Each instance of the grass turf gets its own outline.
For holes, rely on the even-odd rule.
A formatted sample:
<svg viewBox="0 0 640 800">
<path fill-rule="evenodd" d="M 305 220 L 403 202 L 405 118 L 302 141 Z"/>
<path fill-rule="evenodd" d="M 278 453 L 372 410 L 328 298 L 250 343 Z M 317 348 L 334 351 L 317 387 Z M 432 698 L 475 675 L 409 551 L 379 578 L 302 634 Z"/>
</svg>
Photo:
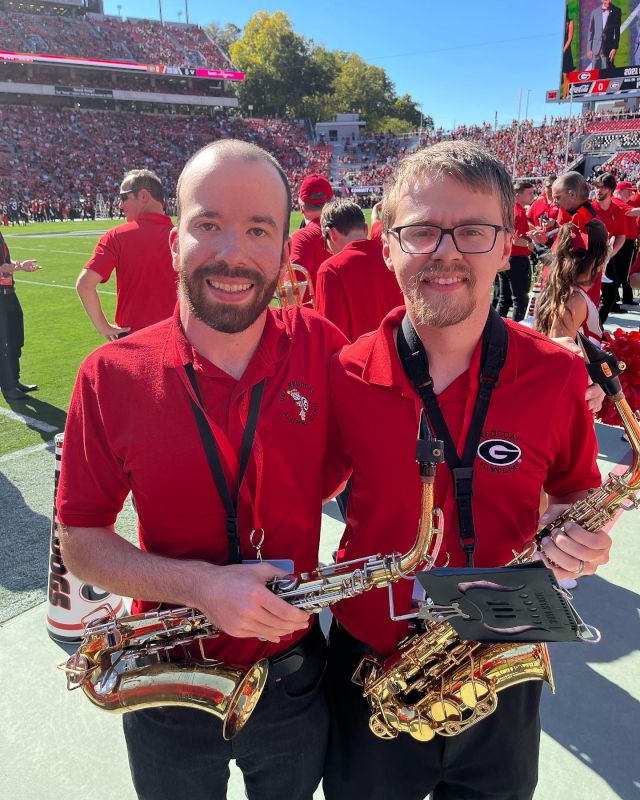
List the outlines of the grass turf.
<svg viewBox="0 0 640 800">
<path fill-rule="evenodd" d="M 122 221 L 92 221 L 60 223 L 33 223 L 23 227 L 2 228 L 2 232 L 13 258 L 20 260 L 35 258 L 44 268 L 36 273 L 16 273 L 17 292 L 24 312 L 25 324 L 25 344 L 21 360 L 21 379 L 25 382 L 38 384 L 41 389 L 26 400 L 6 402 L 0 394 L 0 410 L 10 410 L 63 430 L 71 393 L 79 365 L 86 355 L 105 341 L 94 330 L 82 307 L 75 290 L 75 280 L 91 254 L 102 232 Z M 43 430 L 0 413 L 0 456 L 51 440 L 55 431 Z M 98 288 L 106 318 L 112 321 L 115 309 L 115 276 Z M 291 222 L 291 232 L 299 227 L 301 219 L 299 212 L 293 212 Z M 371 212 L 365 212 L 368 220 Z"/>
</svg>

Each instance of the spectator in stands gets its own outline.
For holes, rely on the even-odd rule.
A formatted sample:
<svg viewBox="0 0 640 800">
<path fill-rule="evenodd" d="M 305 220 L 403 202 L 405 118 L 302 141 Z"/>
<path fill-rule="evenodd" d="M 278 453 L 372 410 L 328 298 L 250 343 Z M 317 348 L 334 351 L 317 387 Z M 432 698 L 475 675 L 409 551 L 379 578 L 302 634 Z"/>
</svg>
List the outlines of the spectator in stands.
<svg viewBox="0 0 640 800">
<path fill-rule="evenodd" d="M 0 389 L 6 400 L 25 400 L 28 392 L 36 391 L 39 387 L 34 384 L 25 384 L 20 381 L 20 358 L 24 340 L 24 323 L 22 309 L 15 290 L 14 272 L 18 271 L 31 272 L 41 269 L 35 260 L 11 261 L 9 250 L 1 233 L 0 236 Z"/>
<path fill-rule="evenodd" d="M 168 236 L 173 226 L 171 219 L 163 213 L 164 192 L 159 178 L 154 172 L 140 169 L 127 172 L 120 187 L 120 201 L 128 222 L 110 230 L 100 239 L 92 257 L 80 273 L 76 287 L 84 307 L 98 333 L 110 341 L 169 317 L 172 313 L 176 303 L 176 275 L 173 268 Z M 114 326 L 108 322 L 103 312 L 97 290 L 98 285 L 107 281 L 115 268 L 117 281 L 117 302 Z"/>
<path fill-rule="evenodd" d="M 613 194 L 617 185 L 616 177 L 611 173 L 606 173 L 597 177 L 594 182 L 596 193 L 596 199 L 592 204 L 597 216 L 605 225 L 612 241 L 609 260 L 606 266 L 606 276 L 609 280 L 603 282 L 601 292 L 600 320 L 603 325 L 610 313 L 613 309 L 618 313 L 627 313 L 618 307 L 614 309 L 615 301 L 618 295 L 620 273 L 625 268 L 620 253 L 625 243 L 628 226 L 625 209 L 620 207 L 613 202 Z M 596 297 L 591 295 L 595 303 Z"/>
<path fill-rule="evenodd" d="M 534 227 L 541 227 L 547 232 L 557 227 L 557 218 L 559 211 L 558 206 L 554 204 L 552 194 L 552 188 L 557 176 L 551 175 L 544 180 L 542 191 L 540 195 L 530 206 L 527 212 L 527 218 Z"/>
<path fill-rule="evenodd" d="M 333 196 L 333 191 L 330 183 L 323 175 L 315 173 L 307 176 L 302 183 L 299 195 L 299 206 L 305 220 L 305 227 L 294 232 L 292 236 L 291 257 L 292 263 L 301 265 L 308 271 L 314 288 L 318 270 L 323 261 L 329 257 L 330 253 L 326 248 L 325 241 L 320 225 L 320 218 L 324 204 L 328 202 Z"/>
<path fill-rule="evenodd" d="M 513 319 L 518 322 L 524 319 L 526 314 L 530 281 L 530 263 L 529 258 L 534 246 L 526 211 L 526 206 L 530 205 L 533 199 L 534 185 L 528 181 L 520 181 L 514 184 L 515 196 L 515 228 L 508 269 L 498 272 L 499 286 L 499 299 L 497 309 L 500 316 L 507 317 L 510 309 L 513 305 Z"/>
<path fill-rule="evenodd" d="M 388 312 L 404 302 L 395 277 L 387 266 L 383 257 L 383 245 L 380 238 L 367 239 L 367 226 L 363 212 L 357 204 L 350 200 L 336 199 L 326 204 L 322 211 L 320 223 L 323 235 L 333 256 L 324 261 L 318 270 L 315 291 L 316 309 L 343 331 L 350 341 L 354 341 L 362 334 L 377 329 Z"/>
</svg>

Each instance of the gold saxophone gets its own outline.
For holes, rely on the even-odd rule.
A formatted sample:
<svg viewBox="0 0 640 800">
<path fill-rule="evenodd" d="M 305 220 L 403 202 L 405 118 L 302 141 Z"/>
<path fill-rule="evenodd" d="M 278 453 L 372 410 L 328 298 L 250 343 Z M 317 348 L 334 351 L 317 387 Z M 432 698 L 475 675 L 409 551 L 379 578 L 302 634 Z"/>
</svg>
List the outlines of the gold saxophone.
<svg viewBox="0 0 640 800">
<path fill-rule="evenodd" d="M 493 712 L 497 706 L 499 691 L 529 680 L 545 680 L 555 689 L 547 646 L 543 643 L 481 643 L 461 640 L 448 621 L 430 623 L 424 632 L 410 636 L 401 642 L 397 651 L 383 661 L 366 655 L 357 667 L 353 680 L 361 686 L 373 712 L 369 724 L 373 733 L 383 739 L 395 738 L 400 733 L 407 733 L 419 741 L 429 741 L 436 735 L 455 736 L 479 722 Z M 581 341 L 591 379 L 600 384 L 616 407 L 630 442 L 633 456 L 631 466 L 621 475 L 610 474 L 601 487 L 570 506 L 555 521 L 539 531 L 534 540 L 509 565 L 531 562 L 540 541 L 564 521 L 572 520 L 593 533 L 611 521 L 619 510 L 629 510 L 640 505 L 636 494 L 640 488 L 640 417 L 630 409 L 617 377 L 626 366 L 581 336 Z"/>
<path fill-rule="evenodd" d="M 68 690 L 81 687 L 92 703 L 104 710 L 119 713 L 167 705 L 189 706 L 209 712 L 223 720 L 223 737 L 229 740 L 244 726 L 260 698 L 268 673 L 268 660 L 264 658 L 248 669 L 224 664 L 205 657 L 203 640 L 215 636 L 219 631 L 202 613 L 190 607 L 151 612 L 118 618 L 108 606 L 104 606 L 105 615 L 86 620 L 83 640 L 78 649 L 60 668 L 66 673 Z M 443 460 L 443 442 L 427 438 L 426 425 L 421 425 L 424 438 L 418 438 L 417 453 L 422 483 L 421 512 L 416 541 L 406 554 L 377 555 L 316 568 L 313 572 L 276 578 L 267 585 L 280 598 L 310 613 L 316 613 L 341 600 L 359 595 L 374 588 L 387 586 L 414 572 L 420 566 L 430 567 L 435 562 L 443 537 L 440 509 L 434 509 L 434 488 L 436 465 Z M 201 658 L 193 658 L 185 647 L 197 641 Z M 171 657 L 176 648 L 180 648 L 180 658 Z"/>
</svg>

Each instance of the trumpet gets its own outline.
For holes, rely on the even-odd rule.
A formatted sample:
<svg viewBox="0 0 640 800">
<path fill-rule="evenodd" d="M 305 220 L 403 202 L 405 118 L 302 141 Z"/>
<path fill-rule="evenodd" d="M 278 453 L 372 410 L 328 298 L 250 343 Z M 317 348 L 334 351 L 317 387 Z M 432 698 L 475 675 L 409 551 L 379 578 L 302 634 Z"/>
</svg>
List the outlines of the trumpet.
<svg viewBox="0 0 640 800">
<path fill-rule="evenodd" d="M 274 296 L 280 307 L 302 306 L 311 308 L 315 308 L 315 294 L 312 280 L 307 269 L 301 265 L 295 264 L 288 260 L 286 270 L 280 275 Z"/>
</svg>

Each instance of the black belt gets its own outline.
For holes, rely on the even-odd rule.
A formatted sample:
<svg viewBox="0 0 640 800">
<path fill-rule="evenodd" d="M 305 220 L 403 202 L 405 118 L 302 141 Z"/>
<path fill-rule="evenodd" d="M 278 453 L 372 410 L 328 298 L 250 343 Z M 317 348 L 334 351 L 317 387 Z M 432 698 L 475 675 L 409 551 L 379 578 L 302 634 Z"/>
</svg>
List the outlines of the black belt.
<svg viewBox="0 0 640 800">
<path fill-rule="evenodd" d="M 326 642 L 319 623 L 314 620 L 312 629 L 299 641 L 291 647 L 269 658 L 269 670 L 267 682 L 267 688 L 272 689 L 284 678 L 297 672 L 303 665 L 306 659 L 314 657 L 324 659 L 324 654 L 326 647 Z"/>
<path fill-rule="evenodd" d="M 0 295 L 5 295 L 14 294 L 15 292 L 15 288 L 11 287 L 1 287 L 0 290 Z"/>
</svg>

